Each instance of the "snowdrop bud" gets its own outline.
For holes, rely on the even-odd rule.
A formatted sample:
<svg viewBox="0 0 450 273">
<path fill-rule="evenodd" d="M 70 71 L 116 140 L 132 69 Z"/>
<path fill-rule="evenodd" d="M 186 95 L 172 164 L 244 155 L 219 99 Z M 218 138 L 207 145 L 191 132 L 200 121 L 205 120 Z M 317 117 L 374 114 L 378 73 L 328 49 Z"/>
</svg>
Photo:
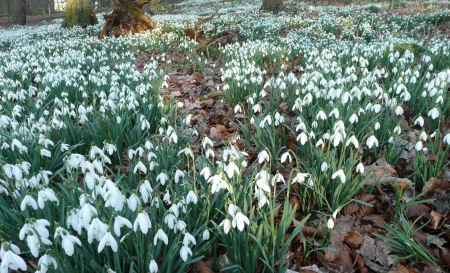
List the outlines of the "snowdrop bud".
<svg viewBox="0 0 450 273">
<path fill-rule="evenodd" d="M 329 166 L 327 163 L 328 162 L 323 162 L 321 166 L 322 173 L 323 172 L 324 172 L 328 170 Z"/>
<path fill-rule="evenodd" d="M 415 150 L 417 151 L 421 151 L 423 149 L 423 145 L 421 141 L 418 141 L 415 145 Z"/>
<path fill-rule="evenodd" d="M 158 266 L 156 262 L 154 261 L 156 260 L 151 260 L 150 265 L 149 263 L 149 267 L 150 273 L 157 273 L 158 271 Z"/>
<path fill-rule="evenodd" d="M 208 229 L 205 229 L 204 233 L 203 231 L 203 240 L 209 240 L 210 236 L 210 231 L 209 233 Z"/>
<path fill-rule="evenodd" d="M 329 229 L 333 229 L 334 227 L 334 222 L 332 218 L 330 218 L 327 222 L 327 226 Z"/>
</svg>

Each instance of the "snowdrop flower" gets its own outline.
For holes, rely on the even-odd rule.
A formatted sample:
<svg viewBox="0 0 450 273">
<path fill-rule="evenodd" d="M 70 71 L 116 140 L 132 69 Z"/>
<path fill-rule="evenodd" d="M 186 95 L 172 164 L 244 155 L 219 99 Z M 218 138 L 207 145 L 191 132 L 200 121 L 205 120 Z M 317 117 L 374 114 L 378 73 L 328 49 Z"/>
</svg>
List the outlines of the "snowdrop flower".
<svg viewBox="0 0 450 273">
<path fill-rule="evenodd" d="M 115 212 L 114 225 L 114 232 L 119 238 L 121 234 L 120 228 L 124 226 L 126 226 L 131 229 L 132 227 L 132 226 L 131 222 L 127 219 L 118 215 Z"/>
<path fill-rule="evenodd" d="M 145 165 L 141 162 L 143 161 L 139 161 L 136 165 L 133 171 L 134 175 L 138 170 L 145 174 L 147 173 L 147 169 Z"/>
<path fill-rule="evenodd" d="M 426 132 L 424 131 L 422 131 L 419 136 L 419 139 L 425 141 L 427 141 L 428 137 Z M 433 135 L 429 136 L 432 137 L 433 137 Z"/>
<path fill-rule="evenodd" d="M 356 172 L 364 173 L 364 167 L 362 163 L 359 163 L 356 168 Z"/>
<path fill-rule="evenodd" d="M 132 194 L 130 196 L 127 200 L 127 203 L 130 210 L 135 211 L 137 207 L 137 206 L 141 206 L 141 201 L 137 195 L 136 194 L 135 190 L 133 190 Z"/>
<path fill-rule="evenodd" d="M 232 161 L 225 167 L 225 171 L 227 174 L 228 178 L 230 178 L 231 179 L 235 173 L 239 175 L 240 173 L 240 171 L 237 165 Z"/>
<path fill-rule="evenodd" d="M 27 244 L 29 248 L 32 255 L 37 258 L 39 255 L 39 249 L 41 245 L 41 242 L 47 245 L 51 245 L 52 244 L 50 240 L 48 238 L 42 237 L 38 237 L 37 234 L 34 234 L 33 231 L 29 231 L 29 233 L 27 237 Z"/>
<path fill-rule="evenodd" d="M 298 183 L 303 183 L 305 180 L 309 175 L 308 173 L 301 173 L 299 172 L 294 178 L 291 183 L 293 184 L 297 182 Z"/>
<path fill-rule="evenodd" d="M 377 148 L 378 146 L 378 142 L 377 138 L 373 135 L 372 135 L 367 139 L 366 143 L 369 149 L 373 147 L 374 144 Z"/>
<path fill-rule="evenodd" d="M 328 170 L 329 166 L 327 163 L 328 162 L 323 162 L 321 166 L 321 171 L 324 172 Z"/>
<path fill-rule="evenodd" d="M 181 177 L 182 179 L 185 175 L 184 172 L 178 169 L 177 169 L 175 173 L 174 178 L 175 183 L 178 183 L 180 179 Z"/>
<path fill-rule="evenodd" d="M 203 240 L 207 241 L 208 239 L 209 241 L 210 235 L 210 231 L 209 233 L 208 229 L 205 229 L 205 230 L 202 235 Z"/>
<path fill-rule="evenodd" d="M 196 241 L 194 237 L 190 234 L 187 231 L 184 235 L 183 241 L 183 245 L 188 246 L 189 246 L 190 242 L 191 243 L 194 245 L 196 245 Z"/>
<path fill-rule="evenodd" d="M 428 112 L 428 116 L 432 116 L 431 117 L 433 120 L 439 117 L 440 116 L 440 112 L 439 111 L 436 107 L 432 109 Z"/>
<path fill-rule="evenodd" d="M 170 229 L 174 229 L 175 225 L 175 224 L 177 221 L 176 216 L 172 214 L 170 214 L 170 213 L 166 215 L 164 219 L 164 223 L 166 223 Z"/>
<path fill-rule="evenodd" d="M 26 146 L 22 145 L 22 143 L 16 139 L 13 139 L 11 145 L 11 150 L 14 151 L 16 146 L 20 154 L 24 153 L 23 152 L 27 153 L 28 152 L 28 148 Z"/>
<path fill-rule="evenodd" d="M 59 203 L 59 201 L 56 196 L 54 191 L 50 188 L 46 188 L 44 189 L 39 191 L 38 194 L 38 202 L 39 208 L 43 209 L 45 205 L 44 203 L 45 201 L 49 201 L 56 202 L 57 206 Z"/>
<path fill-rule="evenodd" d="M 415 145 L 415 150 L 417 151 L 421 151 L 423 149 L 423 145 L 422 141 L 418 141 Z"/>
<path fill-rule="evenodd" d="M 174 229 L 173 229 L 175 233 L 178 231 L 184 231 L 186 229 L 187 225 L 184 221 L 180 220 L 176 222 Z"/>
<path fill-rule="evenodd" d="M 157 273 L 158 271 L 158 266 L 156 262 L 154 261 L 156 260 L 151 260 L 150 265 L 149 263 L 149 267 L 150 273 Z"/>
<path fill-rule="evenodd" d="M 316 118 L 316 120 L 326 120 L 327 118 L 326 113 L 322 110 L 321 110 L 317 113 Z"/>
<path fill-rule="evenodd" d="M 197 204 L 198 200 L 197 196 L 195 194 L 192 190 L 190 190 L 186 198 L 186 200 L 187 204 L 192 203 Z"/>
<path fill-rule="evenodd" d="M 145 234 L 147 234 L 149 229 L 151 228 L 151 223 L 148 215 L 145 211 L 141 211 L 138 215 L 134 223 L 133 228 L 136 233 L 139 226 L 141 231 L 141 232 Z"/>
<path fill-rule="evenodd" d="M 3 242 L 2 244 L 1 251 L 1 257 L 2 261 L 0 265 L 0 272 L 2 273 L 6 273 L 9 271 L 8 268 L 15 270 L 21 269 L 22 271 L 26 271 L 27 267 L 25 261 L 17 254 L 20 254 L 20 251 L 18 247 L 10 243 Z"/>
<path fill-rule="evenodd" d="M 443 142 L 447 143 L 447 145 L 450 145 L 450 133 L 448 133 L 448 135 L 447 133 L 445 137 L 444 135 Z"/>
<path fill-rule="evenodd" d="M 50 265 L 53 265 L 54 269 L 57 269 L 57 261 L 51 256 L 47 254 L 44 254 L 38 261 L 38 265 L 40 269 L 40 271 L 38 272 L 45 273 L 47 272 Z"/>
<path fill-rule="evenodd" d="M 380 127 L 380 123 L 377 121 L 374 125 L 374 130 L 378 130 Z"/>
<path fill-rule="evenodd" d="M 108 246 L 110 246 L 113 251 L 116 252 L 117 252 L 118 246 L 117 242 L 112 235 L 110 231 L 110 229 L 109 227 L 107 231 L 104 235 L 100 241 L 98 247 L 98 253 L 99 253 L 104 249 L 105 245 Z"/>
<path fill-rule="evenodd" d="M 342 183 L 345 183 L 346 179 L 346 177 L 344 172 L 342 169 L 337 171 L 332 175 L 332 179 L 336 179 L 334 178 L 339 177 Z"/>
<path fill-rule="evenodd" d="M 40 153 L 41 157 L 49 157 L 50 159 L 51 155 L 51 152 L 49 150 L 45 149 L 40 149 Z"/>
<path fill-rule="evenodd" d="M 296 140 L 299 141 L 301 141 L 299 142 L 303 145 L 305 145 L 305 143 L 306 143 L 308 139 L 307 135 L 303 132 L 301 134 L 297 136 Z"/>
<path fill-rule="evenodd" d="M 359 143 L 356 137 L 354 135 L 352 136 L 347 140 L 346 145 L 347 146 L 349 146 L 349 144 L 353 144 L 356 149 L 359 147 Z"/>
<path fill-rule="evenodd" d="M 62 238 L 62 242 L 61 245 L 65 252 L 67 256 L 72 256 L 74 252 L 74 245 L 75 243 L 81 246 L 81 241 L 76 237 L 72 235 L 69 235 L 67 231 L 59 227 L 59 231 L 57 227 L 57 229 L 55 233 L 55 235 L 59 233 L 59 234 Z"/>
<path fill-rule="evenodd" d="M 223 226 L 225 234 L 229 234 L 228 233 L 231 227 L 231 222 L 228 218 L 224 220 L 219 224 L 219 226 Z"/>
<path fill-rule="evenodd" d="M 245 224 L 249 225 L 249 220 L 242 212 L 238 212 L 234 217 L 232 221 L 232 225 L 234 229 L 237 226 L 240 231 L 243 231 Z"/>
<path fill-rule="evenodd" d="M 166 189 L 166 192 L 163 198 L 163 200 L 166 204 L 170 204 L 168 205 L 172 204 L 170 199 L 171 197 L 170 193 L 168 189 Z"/>
<path fill-rule="evenodd" d="M 30 195 L 26 195 L 22 201 L 21 204 L 21 210 L 24 211 L 26 207 L 26 206 L 30 206 L 35 210 L 37 210 L 38 206 L 37 203 Z"/>
<path fill-rule="evenodd" d="M 289 159 L 289 163 L 292 162 L 292 158 L 289 152 L 286 152 L 282 154 L 280 159 L 282 164 L 283 163 L 287 160 L 285 159 Z"/>
<path fill-rule="evenodd" d="M 255 179 L 256 179 L 256 183 L 255 183 L 257 187 L 266 192 L 271 192 L 271 189 L 269 185 L 270 174 L 267 172 L 268 171 L 264 169 L 262 170 L 256 174 Z"/>
<path fill-rule="evenodd" d="M 140 188 L 139 186 L 139 190 L 141 194 L 142 200 L 146 203 L 148 202 L 149 198 L 153 192 L 153 190 L 148 180 L 145 180 L 143 184 L 141 184 Z"/>
<path fill-rule="evenodd" d="M 327 222 L 327 226 L 329 229 L 333 229 L 334 227 L 334 222 L 332 218 L 330 218 Z"/>
<path fill-rule="evenodd" d="M 155 235 L 154 240 L 154 244 L 156 247 L 158 239 L 164 242 L 166 246 L 167 244 L 168 246 L 168 237 L 165 232 L 161 229 L 159 229 Z"/>
<path fill-rule="evenodd" d="M 270 158 L 269 159 L 269 155 L 266 150 L 261 151 L 258 155 L 258 160 L 259 164 L 260 164 L 266 161 L 269 162 Z"/>
<path fill-rule="evenodd" d="M 189 255 L 193 255 L 191 250 L 188 246 L 184 245 L 183 245 L 180 250 L 180 256 L 183 260 L 185 263 L 187 260 Z"/>
<path fill-rule="evenodd" d="M 354 123 L 358 122 L 358 116 L 356 114 L 352 114 L 349 119 L 349 122 L 353 124 Z"/>
<path fill-rule="evenodd" d="M 90 245 L 93 241 L 93 239 L 96 239 L 98 241 L 102 240 L 101 239 L 107 231 L 108 226 L 104 223 L 99 220 L 98 218 L 94 218 L 88 229 L 88 241 Z"/>
<path fill-rule="evenodd" d="M 400 106 L 396 106 L 395 110 L 395 114 L 398 115 L 398 116 L 403 114 L 404 112 L 402 107 Z"/>
</svg>

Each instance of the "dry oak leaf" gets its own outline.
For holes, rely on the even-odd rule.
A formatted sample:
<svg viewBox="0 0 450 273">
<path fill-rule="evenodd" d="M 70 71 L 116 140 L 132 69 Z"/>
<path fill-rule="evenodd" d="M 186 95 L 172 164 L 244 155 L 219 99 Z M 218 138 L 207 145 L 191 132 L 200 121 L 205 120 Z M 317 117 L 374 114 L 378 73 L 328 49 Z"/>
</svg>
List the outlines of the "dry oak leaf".
<svg viewBox="0 0 450 273">
<path fill-rule="evenodd" d="M 442 180 L 432 177 L 426 182 L 423 188 L 423 190 L 433 190 L 438 193 L 445 194 L 445 193 L 449 188 L 450 190 L 450 181 L 446 181 Z"/>
<path fill-rule="evenodd" d="M 344 242 L 349 246 L 356 249 L 357 248 L 359 248 L 363 240 L 363 236 L 360 234 L 356 232 L 351 231 L 349 232 L 348 232 L 344 239 Z"/>
<path fill-rule="evenodd" d="M 398 266 L 398 260 L 392 255 L 390 255 L 391 249 L 387 242 L 381 239 L 376 240 L 364 234 L 364 238 L 361 247 L 357 252 L 363 256 L 365 263 L 365 265 L 376 272 L 386 272 L 389 270 Z"/>
</svg>

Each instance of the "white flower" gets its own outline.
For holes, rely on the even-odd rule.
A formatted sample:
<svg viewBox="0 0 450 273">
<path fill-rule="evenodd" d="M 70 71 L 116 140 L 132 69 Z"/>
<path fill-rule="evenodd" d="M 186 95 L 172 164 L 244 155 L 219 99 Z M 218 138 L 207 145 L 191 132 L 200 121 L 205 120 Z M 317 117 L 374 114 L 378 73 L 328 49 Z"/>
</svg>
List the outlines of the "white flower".
<svg viewBox="0 0 450 273">
<path fill-rule="evenodd" d="M 450 145 L 450 133 L 448 133 L 448 135 L 447 133 L 445 137 L 444 135 L 443 142 L 447 143 L 447 145 Z"/>
<path fill-rule="evenodd" d="M 249 224 L 249 220 L 242 212 L 238 212 L 233 219 L 232 224 L 233 228 L 237 226 L 240 231 L 244 231 L 243 230 L 245 226 L 245 222 L 248 226 Z"/>
<path fill-rule="evenodd" d="M 187 260 L 189 255 L 193 255 L 191 250 L 188 246 L 184 245 L 183 245 L 180 250 L 180 256 L 183 260 L 185 263 Z"/>
<path fill-rule="evenodd" d="M 343 170 L 339 170 L 337 171 L 332 175 L 332 179 L 336 179 L 334 178 L 339 177 L 342 183 L 345 183 L 346 182 L 346 178 L 345 174 Z"/>
<path fill-rule="evenodd" d="M 292 162 L 292 158 L 289 152 L 286 152 L 282 154 L 280 159 L 281 161 L 281 163 L 283 163 L 288 159 L 289 159 L 289 163 Z"/>
<path fill-rule="evenodd" d="M 269 155 L 266 150 L 261 151 L 258 155 L 258 160 L 259 164 L 260 164 L 266 161 L 268 162 L 270 160 Z"/>
<path fill-rule="evenodd" d="M 38 206 L 37 203 L 30 195 L 26 195 L 22 201 L 21 204 L 21 210 L 24 211 L 26 207 L 26 206 L 30 206 L 35 210 L 37 210 Z"/>
<path fill-rule="evenodd" d="M 130 210 L 135 211 L 138 205 L 140 206 L 141 205 L 141 201 L 134 191 L 133 191 L 129 198 L 127 199 L 127 203 Z"/>
<path fill-rule="evenodd" d="M 358 122 L 358 116 L 356 114 L 352 114 L 349 119 L 349 122 L 352 123 Z"/>
<path fill-rule="evenodd" d="M 148 214 L 144 211 L 143 211 L 139 213 L 134 223 L 133 228 L 136 233 L 139 226 L 142 233 L 147 234 L 149 229 L 151 228 L 151 223 Z"/>
<path fill-rule="evenodd" d="M 200 172 L 200 176 L 201 175 L 206 179 L 204 180 L 208 180 L 211 175 L 211 172 L 208 166 L 204 167 Z"/>
<path fill-rule="evenodd" d="M 75 243 L 81 246 L 81 241 L 76 237 L 68 234 L 66 230 L 65 232 L 67 235 L 61 235 L 62 237 L 62 242 L 61 244 L 67 256 L 72 256 L 74 252 L 74 245 Z"/>
<path fill-rule="evenodd" d="M 185 175 L 184 172 L 178 169 L 177 169 L 175 173 L 174 178 L 175 183 L 178 183 L 180 179 L 181 177 L 182 179 Z"/>
<path fill-rule="evenodd" d="M 256 174 L 255 179 L 256 179 L 256 183 L 255 183 L 257 187 L 266 192 L 271 192 L 271 189 L 269 185 L 270 174 L 264 169 L 262 170 Z"/>
<path fill-rule="evenodd" d="M 41 157 L 49 157 L 50 159 L 51 155 L 51 152 L 49 150 L 45 149 L 40 149 L 40 153 Z"/>
<path fill-rule="evenodd" d="M 431 117 L 433 120 L 439 117 L 440 116 L 440 112 L 439 111 L 436 107 L 432 109 L 428 112 L 428 116 L 432 116 Z"/>
<path fill-rule="evenodd" d="M 141 194 L 142 200 L 143 198 L 144 203 L 147 203 L 149 199 L 149 195 L 150 197 L 152 192 L 153 194 L 153 190 L 148 180 L 145 180 L 143 184 L 141 184 L 140 188 L 139 186 L 139 190 Z"/>
<path fill-rule="evenodd" d="M 191 203 L 191 202 L 195 204 L 197 204 L 198 200 L 197 196 L 195 194 L 192 190 L 190 190 L 186 198 L 186 200 L 187 204 Z"/>
<path fill-rule="evenodd" d="M 395 110 L 395 114 L 398 115 L 402 115 L 404 112 L 403 108 L 400 106 L 396 106 Z"/>
<path fill-rule="evenodd" d="M 53 265 L 54 269 L 57 269 L 57 262 L 52 256 L 45 254 L 38 260 L 38 266 L 40 266 L 40 272 L 45 273 L 46 273 L 50 265 Z"/>
<path fill-rule="evenodd" d="M 372 135 L 367 139 L 366 143 L 369 149 L 373 147 L 374 144 L 377 148 L 378 146 L 378 142 L 377 138 L 373 135 Z"/>
<path fill-rule="evenodd" d="M 327 162 L 323 162 L 321 166 L 322 173 L 323 172 L 324 172 L 328 170 L 329 166 Z"/>
<path fill-rule="evenodd" d="M 106 232 L 108 227 L 105 223 L 101 222 L 98 218 L 94 218 L 88 229 L 88 241 L 90 245 L 93 241 L 93 239 L 100 241 Z"/>
<path fill-rule="evenodd" d="M 301 134 L 297 136 L 296 140 L 299 141 L 301 141 L 299 142 L 303 145 L 305 145 L 306 141 L 307 143 L 308 138 L 306 134 L 304 133 L 306 132 L 302 132 Z"/>
<path fill-rule="evenodd" d="M 57 203 L 55 204 L 59 204 L 59 200 L 57 198 L 53 189 L 49 188 L 45 188 L 45 189 L 39 191 L 38 194 L 38 202 L 39 208 L 43 209 L 45 205 L 44 206 L 44 201 L 52 201 Z"/>
<path fill-rule="evenodd" d="M 165 232 L 161 229 L 159 229 L 155 235 L 154 239 L 154 243 L 155 247 L 157 245 L 157 241 L 158 239 L 163 241 L 166 244 L 164 245 L 168 245 L 168 237 Z"/>
<path fill-rule="evenodd" d="M 307 176 L 308 178 L 309 174 L 307 173 L 301 173 L 299 172 L 294 178 L 291 183 L 292 183 L 292 184 L 297 182 L 298 183 L 303 183 L 305 180 Z"/>
<path fill-rule="evenodd" d="M 353 144 L 355 148 L 358 148 L 359 147 L 359 143 L 356 137 L 354 135 L 352 136 L 347 140 L 346 145 L 347 146 L 349 146 L 349 144 Z"/>
<path fill-rule="evenodd" d="M 166 173 L 162 172 L 156 177 L 156 181 L 158 182 L 159 181 L 162 185 L 166 185 L 165 184 L 168 179 L 168 175 Z"/>
<path fill-rule="evenodd" d="M 175 224 L 177 221 L 176 216 L 172 214 L 170 214 L 170 213 L 166 215 L 164 219 L 164 223 L 166 223 L 170 229 L 174 229 L 175 225 Z"/>
<path fill-rule="evenodd" d="M 219 226 L 223 226 L 225 234 L 227 234 L 229 232 L 231 225 L 231 221 L 228 219 L 226 219 L 222 221 Z"/>
<path fill-rule="evenodd" d="M 364 167 L 362 163 L 359 163 L 356 168 L 356 172 L 364 173 Z"/>
<path fill-rule="evenodd" d="M 8 268 L 15 270 L 21 269 L 22 271 L 26 271 L 27 267 L 25 261 L 19 256 L 11 250 L 4 251 L 3 249 L 4 247 L 2 243 L 3 256 L 1 257 L 2 261 L 0 265 L 0 272 L 3 273 L 8 273 Z"/>
<path fill-rule="evenodd" d="M 227 174 L 228 178 L 230 178 L 231 179 L 235 173 L 239 175 L 240 173 L 240 171 L 237 165 L 232 161 L 225 167 L 225 171 Z"/>
<path fill-rule="evenodd" d="M 108 229 L 108 230 L 102 238 L 99 243 L 98 248 L 98 253 L 99 253 L 104 249 L 105 245 L 108 246 L 110 246 L 113 251 L 116 252 L 117 252 L 118 246 L 117 242 L 112 235 L 109 228 Z"/>
<path fill-rule="evenodd" d="M 206 230 L 204 231 L 202 237 L 204 241 L 209 240 L 210 236 L 210 231 L 209 233 L 208 229 L 204 229 Z"/>
<path fill-rule="evenodd" d="M 206 147 L 208 144 L 211 148 L 212 147 L 214 146 L 212 140 L 206 136 L 205 136 L 202 142 L 202 145 L 205 150 L 206 148 Z"/>
<path fill-rule="evenodd" d="M 194 245 L 196 245 L 196 241 L 194 237 L 190 234 L 187 231 L 184 235 L 183 241 L 183 245 L 188 246 L 189 246 L 190 242 L 191 243 Z"/>
<path fill-rule="evenodd" d="M 330 218 L 327 222 L 327 226 L 329 229 L 333 229 L 334 225 L 334 222 L 332 218 Z"/>
<path fill-rule="evenodd" d="M 423 145 L 422 141 L 418 141 L 415 145 L 415 150 L 417 151 L 421 151 L 423 149 Z"/>
<path fill-rule="evenodd" d="M 417 117 L 417 118 L 414 123 L 414 125 L 418 125 L 422 127 L 424 126 L 424 120 L 422 116 L 421 116 Z"/>
<path fill-rule="evenodd" d="M 380 127 L 380 123 L 377 121 L 374 125 L 374 130 L 378 130 Z"/>
<path fill-rule="evenodd" d="M 317 113 L 316 118 L 316 120 L 326 120 L 327 118 L 326 113 L 322 110 L 321 110 Z"/>
<path fill-rule="evenodd" d="M 177 230 L 180 231 L 184 231 L 186 229 L 187 225 L 184 221 L 180 220 L 178 221 L 177 221 L 175 225 L 174 232 L 177 232 Z"/>
<path fill-rule="evenodd" d="M 149 267 L 150 273 L 157 273 L 158 271 L 158 266 L 156 262 L 154 261 L 156 260 L 151 260 L 150 265 L 149 263 Z"/>
<path fill-rule="evenodd" d="M 124 226 L 124 225 L 128 227 L 128 228 L 132 228 L 132 226 L 131 222 L 127 219 L 123 217 L 117 215 L 114 219 L 114 230 L 115 234 L 119 237 L 121 234 L 120 228 Z"/>
<path fill-rule="evenodd" d="M 145 174 L 147 173 L 147 169 L 145 165 L 140 161 L 136 164 L 136 165 L 133 171 L 133 173 L 136 173 L 138 170 L 144 173 Z"/>
</svg>

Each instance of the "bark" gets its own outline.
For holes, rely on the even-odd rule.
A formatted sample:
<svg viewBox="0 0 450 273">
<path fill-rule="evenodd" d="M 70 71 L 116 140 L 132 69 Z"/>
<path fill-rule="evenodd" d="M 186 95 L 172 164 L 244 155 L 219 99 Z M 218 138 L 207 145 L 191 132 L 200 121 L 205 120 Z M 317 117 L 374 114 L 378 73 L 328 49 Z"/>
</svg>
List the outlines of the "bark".
<svg viewBox="0 0 450 273">
<path fill-rule="evenodd" d="M 262 3 L 260 10 L 264 12 L 272 12 L 277 13 L 283 9 L 283 1 L 281 0 L 263 0 Z"/>
<path fill-rule="evenodd" d="M 156 28 L 156 26 L 153 21 L 142 12 L 142 7 L 151 0 L 115 0 L 115 7 L 112 13 L 104 16 L 105 18 L 105 25 L 100 35 L 100 39 L 110 35 L 118 36 L 130 33 L 134 34 L 143 31 Z"/>
<path fill-rule="evenodd" d="M 96 24 L 98 22 L 94 12 L 92 8 L 91 0 L 67 0 L 66 7 L 65 15 L 64 16 L 63 27 L 67 27 L 70 28 L 74 26 L 80 26 L 84 28 L 90 25 Z"/>
<path fill-rule="evenodd" d="M 0 17 L 7 16 L 10 14 L 9 1 L 10 0 L 0 0 Z"/>
<path fill-rule="evenodd" d="M 11 16 L 8 23 L 10 25 L 26 25 L 26 0 L 14 0 L 10 2 L 10 8 Z"/>
</svg>

